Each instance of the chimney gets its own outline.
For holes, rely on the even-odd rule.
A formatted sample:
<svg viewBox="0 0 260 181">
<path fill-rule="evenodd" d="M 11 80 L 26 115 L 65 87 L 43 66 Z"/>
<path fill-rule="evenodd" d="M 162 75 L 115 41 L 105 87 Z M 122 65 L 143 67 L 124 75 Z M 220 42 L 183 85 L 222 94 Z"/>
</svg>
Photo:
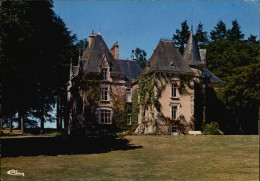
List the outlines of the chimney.
<svg viewBox="0 0 260 181">
<path fill-rule="evenodd" d="M 91 35 L 89 37 L 89 44 L 88 42 L 89 47 L 90 47 L 93 40 L 95 36 L 94 34 L 94 30 L 92 30 Z"/>
<path fill-rule="evenodd" d="M 115 44 L 114 42 L 114 44 L 110 50 L 111 50 L 111 53 L 114 58 L 115 59 L 119 59 L 119 46 L 117 40 Z"/>
</svg>

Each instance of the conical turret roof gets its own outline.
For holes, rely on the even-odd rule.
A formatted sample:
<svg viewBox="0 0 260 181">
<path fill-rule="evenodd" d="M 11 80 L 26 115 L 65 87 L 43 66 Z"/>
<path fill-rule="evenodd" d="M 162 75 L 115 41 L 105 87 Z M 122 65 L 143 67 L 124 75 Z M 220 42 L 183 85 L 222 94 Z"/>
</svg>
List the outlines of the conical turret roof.
<svg viewBox="0 0 260 181">
<path fill-rule="evenodd" d="M 173 41 L 167 40 L 160 40 L 151 57 L 147 64 L 145 72 L 146 71 L 149 69 L 149 70 L 162 71 L 184 72 L 188 73 L 192 73 L 192 70 L 190 69 L 188 64 L 184 61 L 183 62 L 183 58 L 177 47 L 174 45 Z"/>
<path fill-rule="evenodd" d="M 204 64 L 201 60 L 200 54 L 199 51 L 197 44 L 197 43 L 191 30 L 190 34 L 189 39 L 187 43 L 186 48 L 183 55 L 183 58 L 188 64 L 193 65 L 200 64 Z"/>
</svg>

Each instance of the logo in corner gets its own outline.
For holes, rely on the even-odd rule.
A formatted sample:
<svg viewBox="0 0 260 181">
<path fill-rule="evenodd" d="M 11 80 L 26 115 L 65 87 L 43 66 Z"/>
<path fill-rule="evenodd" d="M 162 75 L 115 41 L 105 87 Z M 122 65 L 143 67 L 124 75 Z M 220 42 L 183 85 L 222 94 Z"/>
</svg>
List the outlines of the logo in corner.
<svg viewBox="0 0 260 181">
<path fill-rule="evenodd" d="M 18 170 L 13 170 L 15 169 L 7 171 L 7 174 L 17 176 L 24 176 L 24 173 L 19 173 Z"/>
</svg>

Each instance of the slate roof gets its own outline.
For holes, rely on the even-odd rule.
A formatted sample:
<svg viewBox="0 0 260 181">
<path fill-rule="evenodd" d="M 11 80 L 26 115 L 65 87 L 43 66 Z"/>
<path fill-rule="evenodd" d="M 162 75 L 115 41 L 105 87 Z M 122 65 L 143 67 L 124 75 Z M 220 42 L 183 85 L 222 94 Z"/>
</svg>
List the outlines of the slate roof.
<svg viewBox="0 0 260 181">
<path fill-rule="evenodd" d="M 183 56 L 183 59 L 190 65 L 199 65 L 204 64 L 201 60 L 200 53 L 198 48 L 197 43 L 192 33 L 192 31 L 191 31 L 188 42 L 187 43 Z"/>
<path fill-rule="evenodd" d="M 103 56 L 105 55 L 107 59 L 111 69 L 111 73 L 118 74 L 122 74 L 122 73 L 119 66 L 117 64 L 111 53 L 103 39 L 101 35 L 96 35 L 91 44 L 84 52 L 82 56 L 82 59 L 86 59 L 87 60 L 83 68 L 84 71 L 87 72 L 99 72 L 99 66 L 101 63 Z"/>
<path fill-rule="evenodd" d="M 190 69 L 188 64 L 184 61 L 182 56 L 178 49 L 174 44 L 173 41 L 167 40 L 160 40 L 151 57 L 148 62 L 146 66 L 146 72 L 149 67 L 149 70 L 163 71 L 167 71 L 180 72 L 192 73 L 192 70 Z"/>
<path fill-rule="evenodd" d="M 142 69 L 141 68 L 137 62 L 133 60 L 128 60 L 116 59 L 116 61 L 118 64 L 121 70 L 125 74 L 127 79 L 131 82 L 132 82 L 137 79 L 140 74 L 142 73 Z"/>
<path fill-rule="evenodd" d="M 209 70 L 206 68 L 203 70 L 203 74 L 205 77 L 209 77 L 211 82 L 216 83 L 226 83 L 223 81 L 215 75 Z"/>
</svg>

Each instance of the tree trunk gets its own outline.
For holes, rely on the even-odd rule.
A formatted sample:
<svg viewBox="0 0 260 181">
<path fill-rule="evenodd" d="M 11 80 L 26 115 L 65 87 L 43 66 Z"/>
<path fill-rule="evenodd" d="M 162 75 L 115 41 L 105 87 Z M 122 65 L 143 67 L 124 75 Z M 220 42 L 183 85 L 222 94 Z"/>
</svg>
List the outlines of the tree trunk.
<svg viewBox="0 0 260 181">
<path fill-rule="evenodd" d="M 0 136 L 2 134 L 3 130 L 3 120 L 1 116 L 0 118 Z"/>
<path fill-rule="evenodd" d="M 12 128 L 13 120 L 11 116 L 10 121 L 10 133 L 12 133 Z"/>
<path fill-rule="evenodd" d="M 44 114 L 44 108 L 42 105 L 41 112 L 41 119 L 40 117 L 41 125 L 41 129 L 40 132 L 42 136 L 44 133 L 44 121 L 45 123 Z"/>
<path fill-rule="evenodd" d="M 2 90 L 1 83 L 0 81 L 0 134 L 2 134 L 3 128 L 3 124 L 2 111 L 2 106 L 1 108 L 2 104 L 1 105 L 2 102 L 2 98 L 1 100 L 2 96 L 1 98 L 2 94 Z M 0 6 L 1 8 L 1 4 L 0 2 Z M 1 43 L 1 39 L 0 41 Z"/>
<path fill-rule="evenodd" d="M 24 132 L 24 124 L 23 113 L 19 112 L 19 119 L 18 123 L 20 123 L 20 128 L 22 135 Z"/>
<path fill-rule="evenodd" d="M 57 101 L 57 113 L 56 117 L 57 121 L 57 130 L 59 130 L 60 132 L 61 128 L 61 121 L 60 106 L 60 99 L 58 96 Z"/>
<path fill-rule="evenodd" d="M 258 115 L 258 136 L 260 133 L 260 106 L 257 108 L 259 108 Z"/>
</svg>

